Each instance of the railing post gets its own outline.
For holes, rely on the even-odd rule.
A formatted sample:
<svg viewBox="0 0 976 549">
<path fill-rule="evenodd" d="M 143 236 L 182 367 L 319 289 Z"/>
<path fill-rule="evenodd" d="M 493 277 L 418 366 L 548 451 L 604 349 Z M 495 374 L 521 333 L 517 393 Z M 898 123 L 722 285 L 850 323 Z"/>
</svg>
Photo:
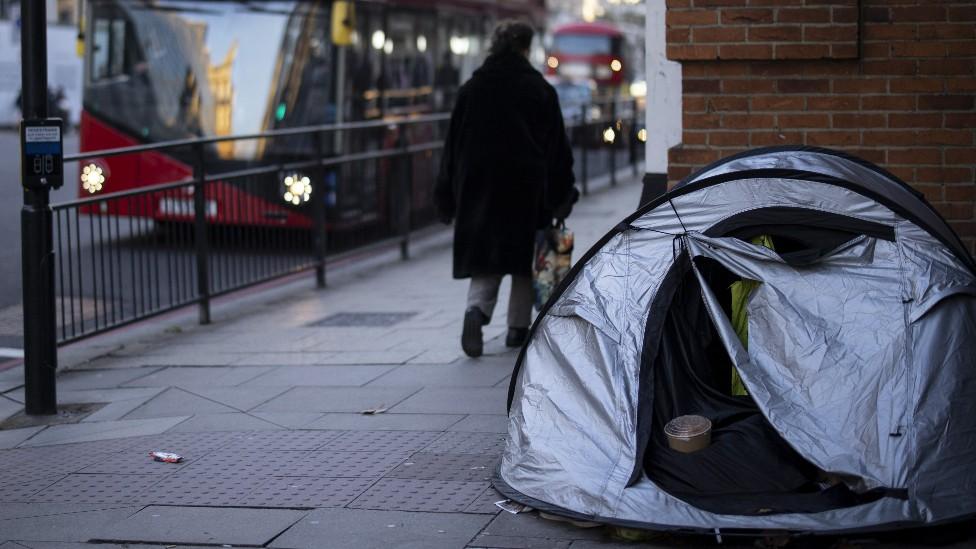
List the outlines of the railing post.
<svg viewBox="0 0 976 549">
<path fill-rule="evenodd" d="M 634 178 L 639 175 L 637 156 L 638 142 L 639 141 L 638 136 L 638 101 L 635 97 L 633 101 L 630 124 L 630 148 L 629 152 L 630 156 L 630 160 Z"/>
<path fill-rule="evenodd" d="M 211 320 L 210 308 L 209 245 L 207 231 L 207 210 L 204 149 L 202 143 L 195 143 L 193 147 L 194 159 L 194 238 L 196 255 L 198 299 L 199 307 L 199 324 L 209 324 Z"/>
<path fill-rule="evenodd" d="M 315 269 L 316 287 L 321 289 L 326 287 L 327 226 L 326 221 L 327 195 L 325 181 L 326 168 L 320 165 L 313 170 L 313 178 L 319 188 L 313 190 L 311 197 L 313 212 L 313 242 L 316 265 Z M 321 161 L 323 155 L 321 134 L 317 131 L 313 133 L 314 153 L 317 160 Z"/>
<path fill-rule="evenodd" d="M 587 154 L 587 142 L 588 138 L 587 121 L 588 104 L 581 105 L 581 122 L 577 132 L 580 137 L 581 151 L 581 178 L 582 196 L 588 196 L 588 177 Z"/>
<path fill-rule="evenodd" d="M 25 412 L 31 415 L 49 415 L 57 413 L 56 389 L 57 360 L 53 231 L 52 213 L 49 204 L 49 187 L 29 188 L 24 186 L 24 203 L 21 213 L 22 274 L 24 346 Z M 45 1 L 21 0 L 22 115 L 24 119 L 42 119 L 48 117 L 46 27 Z"/>
<path fill-rule="evenodd" d="M 396 164 L 398 166 L 399 176 L 395 178 L 396 184 L 395 202 L 399 202 L 398 209 L 397 228 L 400 238 L 400 250 L 401 260 L 409 260 L 409 245 L 411 204 L 412 198 L 410 190 L 411 186 L 412 172 L 411 158 L 408 152 L 408 141 L 406 137 L 405 127 L 401 124 L 397 124 L 397 146 L 400 151 L 399 160 Z"/>
<path fill-rule="evenodd" d="M 617 162 L 616 153 L 616 146 L 618 139 L 617 137 L 609 144 L 610 148 L 609 166 L 610 172 L 610 186 L 615 186 L 617 182 L 616 179 L 616 166 Z M 621 128 L 617 126 L 617 102 L 616 97 L 611 99 L 610 106 L 611 113 L 610 120 L 611 126 L 616 133 L 620 133 Z"/>
</svg>

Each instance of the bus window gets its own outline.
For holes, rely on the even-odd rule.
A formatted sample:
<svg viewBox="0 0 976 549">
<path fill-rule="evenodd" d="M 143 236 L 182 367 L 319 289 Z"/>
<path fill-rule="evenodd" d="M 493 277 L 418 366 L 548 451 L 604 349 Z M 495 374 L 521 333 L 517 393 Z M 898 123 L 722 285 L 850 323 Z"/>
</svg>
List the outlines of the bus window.
<svg viewBox="0 0 976 549">
<path fill-rule="evenodd" d="M 554 41 L 552 51 L 567 55 L 608 55 L 613 54 L 611 37 L 598 35 L 561 34 L 554 37 Z"/>
<path fill-rule="evenodd" d="M 91 69 L 90 78 L 92 82 L 120 76 L 127 73 L 127 24 L 124 19 L 106 14 L 101 15 L 96 14 L 93 26 Z"/>
</svg>

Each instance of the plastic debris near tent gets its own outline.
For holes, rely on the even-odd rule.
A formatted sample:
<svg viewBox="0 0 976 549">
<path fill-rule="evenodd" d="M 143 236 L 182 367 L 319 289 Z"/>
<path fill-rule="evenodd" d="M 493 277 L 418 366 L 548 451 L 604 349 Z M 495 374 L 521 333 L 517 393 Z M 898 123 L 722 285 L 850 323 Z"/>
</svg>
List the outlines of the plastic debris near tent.
<svg viewBox="0 0 976 549">
<path fill-rule="evenodd" d="M 882 168 L 839 152 L 803 146 L 752 150 L 705 167 L 619 224 L 579 260 L 537 319 L 516 364 L 509 393 L 509 439 L 493 484 L 503 495 L 546 512 L 629 527 L 707 532 L 777 530 L 799 533 L 833 533 L 931 525 L 976 516 L 976 267 L 964 244 L 920 194 Z M 685 414 L 699 414 L 712 421 L 711 445 L 692 454 L 671 450 L 663 433 L 666 422 Z M 747 344 L 741 342 L 730 320 L 734 282 L 755 281 L 746 300 Z M 770 238 L 775 249 L 752 243 L 758 237 Z M 746 391 L 732 391 L 733 379 L 741 379 Z"/>
</svg>

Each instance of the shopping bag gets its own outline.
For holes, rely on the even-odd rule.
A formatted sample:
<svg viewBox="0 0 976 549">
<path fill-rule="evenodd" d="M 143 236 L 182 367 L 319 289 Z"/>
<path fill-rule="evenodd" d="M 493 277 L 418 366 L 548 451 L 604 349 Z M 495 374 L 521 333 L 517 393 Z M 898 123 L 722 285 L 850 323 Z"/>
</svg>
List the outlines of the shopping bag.
<svg viewBox="0 0 976 549">
<path fill-rule="evenodd" d="M 533 277 L 534 303 L 536 310 L 541 311 L 549 299 L 556 286 L 564 279 L 571 266 L 571 257 L 574 244 L 574 233 L 561 222 L 548 228 L 536 232 L 535 259 L 533 267 Z"/>
</svg>

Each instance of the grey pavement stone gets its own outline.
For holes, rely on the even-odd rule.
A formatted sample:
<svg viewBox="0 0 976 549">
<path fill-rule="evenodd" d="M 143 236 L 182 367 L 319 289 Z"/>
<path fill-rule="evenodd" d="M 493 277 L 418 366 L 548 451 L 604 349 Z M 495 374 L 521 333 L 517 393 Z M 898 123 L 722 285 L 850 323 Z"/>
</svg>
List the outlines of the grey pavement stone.
<svg viewBox="0 0 976 549">
<path fill-rule="evenodd" d="M 581 528 L 565 522 L 540 518 L 536 513 L 523 513 L 516 515 L 504 512 L 497 515 L 482 533 L 486 535 L 571 540 L 583 539 L 590 540 L 601 540 L 605 537 L 604 528 Z"/>
<path fill-rule="evenodd" d="M 132 506 L 101 506 L 101 508 L 69 513 L 12 518 L 0 520 L 0 531 L 4 538 L 23 541 L 29 545 L 33 541 L 59 541 L 79 543 L 89 541 L 95 533 L 108 525 L 124 519 L 140 508 Z"/>
<path fill-rule="evenodd" d="M 242 412 L 233 412 L 231 413 L 197 414 L 173 428 L 170 432 L 202 432 L 225 431 L 256 430 L 278 430 L 286 428 Z"/>
<path fill-rule="evenodd" d="M 506 498 L 500 494 L 493 488 L 489 487 L 472 502 L 464 511 L 466 513 L 473 513 L 494 515 L 500 513 L 501 509 L 495 505 L 496 502 L 505 500 Z"/>
<path fill-rule="evenodd" d="M 419 452 L 414 454 L 385 476 L 389 478 L 428 480 L 461 481 L 469 482 L 490 481 L 498 459 L 496 455 L 456 454 L 436 454 Z"/>
<path fill-rule="evenodd" d="M 151 475 L 89 474 L 72 474 L 60 480 L 31 496 L 31 501 L 44 502 L 67 503 L 102 504 L 131 503 L 139 502 L 139 494 L 151 485 L 159 480 L 159 476 Z"/>
<path fill-rule="evenodd" d="M 72 504 L 62 503 L 0 503 L 0 521 L 16 519 L 74 514 L 79 513 L 125 508 L 129 506 L 123 505 Z"/>
<path fill-rule="evenodd" d="M 214 432 L 210 433 L 182 433 L 169 431 L 165 433 L 127 439 L 127 444 L 123 451 L 133 451 L 145 453 L 156 451 L 163 451 L 180 454 L 188 460 L 194 460 L 206 454 L 229 444 L 233 441 L 247 435 L 247 433 Z"/>
<path fill-rule="evenodd" d="M 567 540 L 552 539 L 509 536 L 503 536 L 480 534 L 467 546 L 473 548 L 477 547 L 479 548 L 483 547 L 495 549 L 566 549 L 570 547 L 571 541 Z"/>
<path fill-rule="evenodd" d="M 57 391 L 58 404 L 93 403 L 109 403 L 127 400 L 152 398 L 160 392 L 160 388 L 109 388 L 105 389 L 97 389 L 70 391 Z M 23 389 L 17 389 L 6 394 L 7 397 L 23 403 Z"/>
<path fill-rule="evenodd" d="M 188 465 L 182 474 L 186 476 L 239 476 L 243 475 L 266 476 L 285 476 L 293 473 L 297 470 L 296 466 L 308 452 L 302 451 L 256 450 L 226 449 L 216 450 Z"/>
<path fill-rule="evenodd" d="M 403 364 L 415 357 L 419 355 L 422 351 L 409 350 L 391 350 L 389 351 L 339 351 L 324 360 L 322 364 L 333 364 L 338 365 L 347 364 L 351 365 L 360 364 L 394 365 Z"/>
<path fill-rule="evenodd" d="M 419 513 L 341 509 L 316 510 L 284 533 L 270 545 L 275 548 L 302 549 L 387 549 L 393 547 L 400 549 L 457 549 L 464 546 L 487 522 L 488 517 L 480 515 Z"/>
<path fill-rule="evenodd" d="M 459 349 L 431 349 L 423 350 L 417 355 L 407 361 L 407 365 L 441 365 L 455 362 L 459 358 L 463 356 L 463 352 Z"/>
<path fill-rule="evenodd" d="M 11 393 L 7 393 L 8 396 L 0 396 L 0 422 L 20 412 L 23 408 L 23 404 L 22 389 L 14 389 L 14 393 L 20 392 L 20 399 L 16 400 L 10 397 Z"/>
<path fill-rule="evenodd" d="M 511 369 L 492 365 L 482 365 L 463 363 L 458 364 L 436 365 L 409 364 L 398 367 L 394 370 L 370 382 L 368 386 L 410 386 L 415 387 L 419 385 L 426 387 L 491 387 L 510 374 Z"/>
<path fill-rule="evenodd" d="M 139 419 L 89 423 L 70 424 L 50 426 L 20 446 L 36 446 L 98 440 L 147 435 L 164 432 L 188 418 L 187 416 L 153 419 Z"/>
<path fill-rule="evenodd" d="M 12 448 L 25 441 L 44 428 L 42 426 L 17 429 L 0 431 L 0 449 L 5 449 Z"/>
<path fill-rule="evenodd" d="M 370 415 L 347 413 L 328 413 L 305 425 L 304 428 L 311 429 L 375 430 L 442 431 L 447 429 L 461 420 L 465 416 L 459 415 L 433 414 L 403 414 L 387 413 Z"/>
<path fill-rule="evenodd" d="M 350 477 L 378 478 L 385 475 L 391 471 L 407 458 L 407 453 L 347 452 L 331 450 L 325 451 L 313 451 L 306 454 L 287 472 L 281 476 L 333 477 L 337 478 Z"/>
<path fill-rule="evenodd" d="M 329 450 L 399 454 L 403 453 L 410 454 L 423 448 L 442 434 L 438 432 L 414 431 L 349 431 L 341 434 L 320 449 Z"/>
<path fill-rule="evenodd" d="M 210 367 L 172 366 L 124 384 L 125 386 L 136 387 L 184 386 L 188 387 L 199 386 L 237 386 L 270 370 L 268 367 L 244 366 Z"/>
<path fill-rule="evenodd" d="M 113 421 L 121 419 L 144 404 L 155 395 L 146 397 L 111 402 L 82 419 L 82 422 L 90 422 Z M 158 388 L 156 395 L 166 389 Z"/>
<path fill-rule="evenodd" d="M 283 393 L 289 387 L 258 387 L 245 385 L 235 387 L 212 387 L 196 386 L 182 389 L 190 393 L 230 407 L 243 412 L 255 407 Z"/>
<path fill-rule="evenodd" d="M 50 476 L 52 477 L 25 478 L 5 480 L 0 483 L 0 502 L 26 502 L 31 501 L 31 497 L 35 494 L 49 487 L 63 478 L 63 476 Z"/>
<path fill-rule="evenodd" d="M 252 470 L 241 471 L 229 470 L 211 470 L 194 472 L 186 471 L 164 477 L 144 491 L 143 498 L 144 503 L 172 505 L 211 506 L 237 506 L 262 483 L 272 476 L 257 474 Z"/>
<path fill-rule="evenodd" d="M 328 358 L 335 354 L 331 352 L 303 352 L 299 353 L 252 353 L 242 357 L 234 365 L 251 365 L 272 366 L 276 367 L 292 365 L 323 365 Z"/>
<path fill-rule="evenodd" d="M 509 420 L 508 415 L 492 414 L 473 414 L 467 416 L 463 419 L 449 428 L 450 431 L 478 432 L 497 433 L 503 434 L 508 432 Z"/>
<path fill-rule="evenodd" d="M 312 508 L 341 507 L 351 502 L 377 480 L 373 478 L 357 478 L 353 477 L 333 478 L 298 476 L 276 477 L 268 479 L 242 500 L 242 505 L 266 507 Z"/>
<path fill-rule="evenodd" d="M 367 384 L 390 370 L 394 366 L 356 365 L 354 366 L 280 366 L 262 375 L 247 382 L 245 386 L 271 387 L 278 386 L 359 386 Z M 411 386 L 415 387 L 421 383 L 415 383 Z"/>
<path fill-rule="evenodd" d="M 506 414 L 507 388 L 425 388 L 391 409 L 395 413 L 431 413 L 454 414 Z"/>
<path fill-rule="evenodd" d="M 464 432 L 448 432 L 439 437 L 433 442 L 422 450 L 426 452 L 444 454 L 469 454 L 498 456 L 504 451 L 506 438 L 504 434 L 490 433 Z"/>
<path fill-rule="evenodd" d="M 259 451 L 308 451 L 322 448 L 342 434 L 340 431 L 319 431 L 300 430 L 296 431 L 268 431 L 239 433 L 224 445 L 222 449 L 228 452 L 239 450 L 252 452 Z"/>
<path fill-rule="evenodd" d="M 125 419 L 142 419 L 175 416 L 186 416 L 198 414 L 215 414 L 237 412 L 235 409 L 187 392 L 181 389 L 173 387 L 166 390 L 137 408 L 125 416 Z"/>
<path fill-rule="evenodd" d="M 252 412 L 250 414 L 280 426 L 290 429 L 315 428 L 331 428 L 326 426 L 307 427 L 317 422 L 318 419 L 322 418 L 327 414 L 319 413 L 285 412 Z M 339 428 L 347 428 L 345 427 L 336 427 Z"/>
<path fill-rule="evenodd" d="M 195 458 L 183 455 L 184 461 L 177 463 L 169 463 L 156 461 L 151 457 L 149 452 L 138 449 L 132 449 L 123 452 L 107 454 L 90 465 L 78 470 L 79 473 L 88 474 L 144 475 L 155 475 L 160 477 L 177 472 L 186 467 Z"/>
<path fill-rule="evenodd" d="M 481 495 L 488 486 L 488 482 L 472 482 L 383 478 L 378 481 L 348 506 L 349 508 L 427 512 L 462 512 Z"/>
<path fill-rule="evenodd" d="M 259 412 L 359 412 L 379 406 L 392 407 L 416 392 L 418 388 L 362 388 L 296 387 L 254 409 Z"/>
<path fill-rule="evenodd" d="M 94 537 L 106 541 L 130 541 L 137 542 L 245 545 L 262 546 L 305 516 L 304 512 L 290 510 L 189 508 L 149 506 L 135 514 L 110 526 L 99 529 Z"/>
<path fill-rule="evenodd" d="M 68 371 L 59 375 L 57 381 L 59 391 L 66 390 L 70 391 L 106 388 L 113 388 L 133 380 L 152 373 L 160 369 L 159 367 L 148 367 L 142 368 L 102 370 Z"/>
</svg>

